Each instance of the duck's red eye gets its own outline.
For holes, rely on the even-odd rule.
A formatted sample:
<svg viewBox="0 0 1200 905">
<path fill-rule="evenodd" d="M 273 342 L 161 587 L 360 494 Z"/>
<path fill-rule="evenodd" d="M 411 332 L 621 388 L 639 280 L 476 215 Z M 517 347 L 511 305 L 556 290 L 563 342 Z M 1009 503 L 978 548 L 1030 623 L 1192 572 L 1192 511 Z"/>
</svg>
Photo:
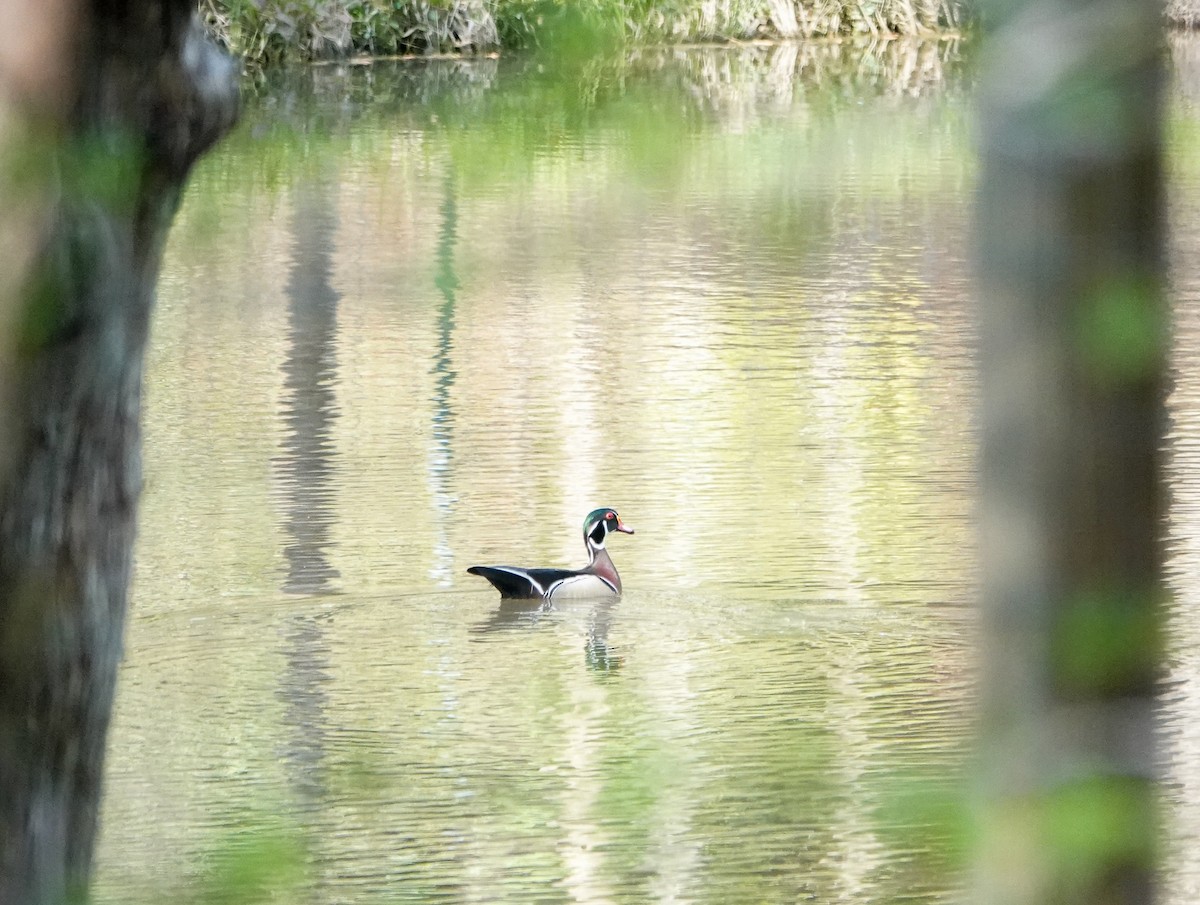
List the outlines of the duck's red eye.
<svg viewBox="0 0 1200 905">
<path fill-rule="evenodd" d="M 609 520 L 615 518 L 615 513 L 611 512 L 606 513 L 606 514 L 605 518 Z"/>
</svg>

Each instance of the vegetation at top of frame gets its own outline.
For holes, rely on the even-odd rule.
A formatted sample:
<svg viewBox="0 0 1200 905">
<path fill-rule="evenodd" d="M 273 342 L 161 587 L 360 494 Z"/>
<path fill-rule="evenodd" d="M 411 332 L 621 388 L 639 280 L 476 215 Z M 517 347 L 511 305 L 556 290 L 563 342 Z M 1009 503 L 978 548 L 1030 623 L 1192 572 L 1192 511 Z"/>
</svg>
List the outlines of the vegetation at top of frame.
<svg viewBox="0 0 1200 905">
<path fill-rule="evenodd" d="M 551 48 L 557 53 L 588 52 L 629 43 L 714 41 L 762 38 L 812 37 L 857 34 L 878 36 L 924 34 L 958 28 L 964 5 L 962 0 L 623 0 L 200 0 L 200 8 L 213 33 L 232 51 L 256 62 L 335 58 L 350 55 L 391 55 L 489 52 L 501 48 Z"/>
</svg>

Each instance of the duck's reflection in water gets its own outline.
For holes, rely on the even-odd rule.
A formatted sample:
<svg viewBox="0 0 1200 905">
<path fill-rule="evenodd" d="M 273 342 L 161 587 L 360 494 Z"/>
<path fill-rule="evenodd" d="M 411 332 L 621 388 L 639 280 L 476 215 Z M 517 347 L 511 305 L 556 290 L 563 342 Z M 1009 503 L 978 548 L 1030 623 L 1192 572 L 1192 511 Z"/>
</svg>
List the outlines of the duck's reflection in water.
<svg viewBox="0 0 1200 905">
<path fill-rule="evenodd" d="M 617 605 L 621 598 L 607 598 L 596 602 L 589 613 L 588 626 L 585 644 L 585 654 L 587 666 L 592 670 L 602 673 L 611 673 L 619 669 L 623 662 L 619 649 L 609 644 L 608 637 L 610 629 L 615 620 Z"/>
<path fill-rule="evenodd" d="M 566 615 L 579 612 L 579 607 L 588 606 L 584 644 L 585 661 L 589 669 L 602 673 L 610 673 L 618 670 L 624 661 L 618 649 L 609 643 L 608 636 L 616 617 L 620 597 L 606 597 L 590 601 L 574 601 L 565 604 L 539 599 L 502 600 L 494 612 L 470 628 L 473 641 L 482 641 L 499 633 L 532 629 L 547 623 L 552 624 Z"/>
</svg>

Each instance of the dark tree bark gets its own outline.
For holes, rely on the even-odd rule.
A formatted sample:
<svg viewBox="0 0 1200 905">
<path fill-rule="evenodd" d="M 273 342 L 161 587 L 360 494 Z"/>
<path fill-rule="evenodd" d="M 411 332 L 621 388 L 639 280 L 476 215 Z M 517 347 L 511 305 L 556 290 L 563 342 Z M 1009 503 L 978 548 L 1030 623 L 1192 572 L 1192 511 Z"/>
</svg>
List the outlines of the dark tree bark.
<svg viewBox="0 0 1200 905">
<path fill-rule="evenodd" d="M 982 89 L 983 163 L 978 213 L 983 434 L 981 524 L 983 579 L 983 840 L 978 901 L 1008 905 L 1040 903 L 1148 903 L 1155 899 L 1158 825 L 1154 697 L 1160 668 L 1162 619 L 1161 467 L 1168 318 L 1164 296 L 1164 211 L 1160 127 L 1162 68 L 1160 9 L 1139 0 L 1046 4 L 1031 0 L 995 0 Z"/>
<path fill-rule="evenodd" d="M 207 43 L 188 0 L 17 2 L 0 8 L 10 36 L 0 43 L 0 86 L 8 101 L 0 116 L 20 121 L 19 148 L 6 147 L 2 189 L 24 205 L 2 205 L 0 228 L 10 228 L 15 209 L 25 211 L 16 232 L 29 239 L 19 276 L 0 283 L 0 310 L 15 328 L 0 355 L 0 431 L 7 454 L 0 463 L 0 902 L 10 905 L 57 903 L 86 895 L 100 796 L 104 749 L 120 652 L 140 480 L 139 427 L 143 354 L 163 245 L 189 168 L 232 124 L 237 108 L 235 73 L 230 62 Z M 40 34 L 42 59 L 13 61 L 23 32 Z M 41 86 L 39 66 L 57 74 L 53 88 Z"/>
</svg>

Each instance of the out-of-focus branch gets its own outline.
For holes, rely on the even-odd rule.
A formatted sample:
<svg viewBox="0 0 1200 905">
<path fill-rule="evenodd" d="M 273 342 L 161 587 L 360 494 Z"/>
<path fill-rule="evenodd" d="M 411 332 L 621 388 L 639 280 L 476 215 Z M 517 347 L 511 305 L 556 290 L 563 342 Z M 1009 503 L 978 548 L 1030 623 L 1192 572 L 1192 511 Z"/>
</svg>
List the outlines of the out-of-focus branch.
<svg viewBox="0 0 1200 905">
<path fill-rule="evenodd" d="M 1162 448 L 1168 316 L 1164 295 L 1164 206 L 1162 181 L 1160 9 L 1136 0 L 1083 4 L 996 0 L 982 84 L 982 170 L 978 206 L 978 256 L 983 440 L 981 521 L 984 633 L 983 843 L 978 901 L 1008 905 L 1043 903 L 1150 903 L 1154 898 L 1158 851 L 1154 696 L 1162 658 Z"/>
</svg>

